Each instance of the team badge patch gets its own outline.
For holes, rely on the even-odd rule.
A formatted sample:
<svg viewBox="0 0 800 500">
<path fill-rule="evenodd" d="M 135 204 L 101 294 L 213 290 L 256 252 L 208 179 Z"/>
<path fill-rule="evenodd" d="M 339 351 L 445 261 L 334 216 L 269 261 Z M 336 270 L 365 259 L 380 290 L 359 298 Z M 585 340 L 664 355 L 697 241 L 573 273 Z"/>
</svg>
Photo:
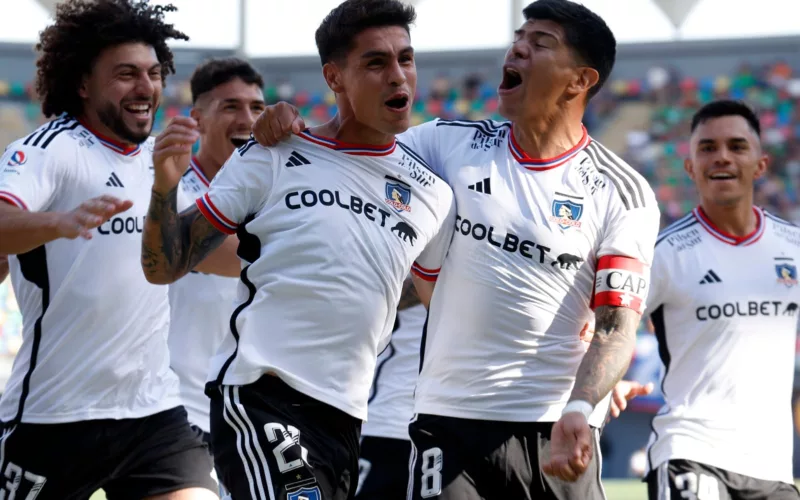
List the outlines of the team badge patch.
<svg viewBox="0 0 800 500">
<path fill-rule="evenodd" d="M 27 158 L 24 152 L 19 149 L 12 154 L 7 163 L 8 166 L 20 166 L 26 163 Z"/>
<path fill-rule="evenodd" d="M 322 496 L 319 487 L 315 486 L 310 488 L 309 487 L 305 487 L 287 494 L 287 500 L 322 500 Z"/>
<path fill-rule="evenodd" d="M 552 204 L 552 214 L 549 219 L 552 222 L 557 223 L 559 227 L 566 230 L 572 227 L 580 228 L 581 224 L 580 219 L 583 209 L 583 205 L 570 200 L 554 200 Z"/>
<path fill-rule="evenodd" d="M 411 200 L 411 191 L 409 187 L 398 182 L 387 182 L 385 187 L 386 203 L 393 207 L 398 212 L 406 211 L 411 213 L 411 208 L 409 204 Z"/>
<path fill-rule="evenodd" d="M 791 287 L 798 284 L 797 275 L 797 269 L 795 265 L 786 263 L 779 263 L 775 264 L 775 268 L 778 279 L 777 281 L 787 286 L 787 287 Z"/>
</svg>

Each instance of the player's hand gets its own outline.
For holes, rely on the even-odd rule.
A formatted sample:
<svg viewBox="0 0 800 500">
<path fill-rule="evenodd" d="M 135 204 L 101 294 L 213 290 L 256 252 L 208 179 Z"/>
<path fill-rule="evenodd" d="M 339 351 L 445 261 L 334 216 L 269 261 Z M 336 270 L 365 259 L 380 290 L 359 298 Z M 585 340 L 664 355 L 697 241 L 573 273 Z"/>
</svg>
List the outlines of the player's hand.
<svg viewBox="0 0 800 500">
<path fill-rule="evenodd" d="M 587 351 L 594 335 L 594 322 L 587 322 L 584 326 L 579 335 L 581 340 L 584 344 L 584 347 Z"/>
<path fill-rule="evenodd" d="M 545 461 L 542 465 L 542 470 L 545 474 L 556 477 L 565 481 L 574 482 L 585 472 L 592 458 L 592 437 L 591 430 L 587 421 L 583 414 L 579 412 L 570 412 L 563 415 L 554 425 L 551 430 L 550 451 L 549 461 Z"/>
<path fill-rule="evenodd" d="M 168 192 L 179 184 L 181 177 L 189 167 L 193 145 L 199 138 L 198 126 L 196 121 L 190 117 L 184 116 L 178 116 L 173 118 L 167 126 L 156 138 L 153 154 L 153 161 L 155 173 L 155 188 L 160 191 Z"/>
<path fill-rule="evenodd" d="M 86 239 L 92 239 L 91 230 L 101 225 L 112 217 L 129 209 L 134 204 L 129 200 L 121 200 L 111 196 L 103 195 L 86 201 L 72 211 L 58 214 L 54 224 L 58 237 L 72 239 L 79 237 Z"/>
<path fill-rule="evenodd" d="M 275 104 L 267 106 L 255 122 L 252 129 L 253 135 L 256 141 L 262 146 L 271 147 L 288 138 L 293 134 L 297 134 L 306 129 L 305 124 L 296 107 L 286 102 L 279 102 Z"/>
<path fill-rule="evenodd" d="M 611 406 L 611 416 L 616 419 L 626 409 L 628 401 L 636 397 L 649 395 L 654 389 L 654 384 L 650 383 L 643 385 L 635 381 L 620 380 L 612 391 Z"/>
</svg>

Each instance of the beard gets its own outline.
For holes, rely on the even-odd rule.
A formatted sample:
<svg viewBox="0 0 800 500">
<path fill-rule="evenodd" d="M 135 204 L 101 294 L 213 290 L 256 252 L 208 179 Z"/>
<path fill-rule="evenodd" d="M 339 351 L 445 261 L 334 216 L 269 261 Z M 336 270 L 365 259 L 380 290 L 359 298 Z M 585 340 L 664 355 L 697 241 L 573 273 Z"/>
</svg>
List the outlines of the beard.
<svg viewBox="0 0 800 500">
<path fill-rule="evenodd" d="M 122 140 L 134 144 L 140 144 L 146 141 L 150 135 L 153 127 L 153 119 L 145 131 L 132 130 L 125 122 L 122 116 L 123 110 L 121 106 L 115 106 L 113 103 L 109 102 L 97 109 L 97 114 L 100 121 Z M 154 105 L 152 113 L 155 115 L 156 108 Z"/>
</svg>

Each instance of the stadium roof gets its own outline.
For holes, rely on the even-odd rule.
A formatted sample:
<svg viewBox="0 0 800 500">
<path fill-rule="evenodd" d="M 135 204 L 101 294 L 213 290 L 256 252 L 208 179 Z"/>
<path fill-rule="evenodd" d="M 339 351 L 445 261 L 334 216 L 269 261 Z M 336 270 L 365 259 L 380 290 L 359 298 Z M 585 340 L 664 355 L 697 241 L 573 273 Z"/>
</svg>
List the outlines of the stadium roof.
<svg viewBox="0 0 800 500">
<path fill-rule="evenodd" d="M 588 7 L 593 9 L 605 18 L 621 43 L 660 41 L 679 39 L 709 39 L 800 35 L 800 0 L 659 0 L 580 0 Z M 255 57 L 309 55 L 314 53 L 313 32 L 321 19 L 340 0 L 170 0 L 181 10 L 169 19 L 193 39 L 186 45 L 198 47 L 235 48 L 240 42 L 240 2 L 246 4 L 244 52 Z M 512 32 L 511 25 L 522 21 L 519 15 L 511 15 L 527 0 L 415 0 L 418 11 L 418 20 L 413 33 L 414 44 L 418 51 L 451 50 L 502 47 L 508 43 Z M 47 10 L 35 0 L 2 0 L 0 4 L 0 15 L 9 20 L 0 34 L 0 41 L 32 43 L 50 20 Z M 673 19 L 680 19 L 681 10 L 686 15 L 680 29 L 676 29 L 659 3 L 665 4 Z"/>
</svg>

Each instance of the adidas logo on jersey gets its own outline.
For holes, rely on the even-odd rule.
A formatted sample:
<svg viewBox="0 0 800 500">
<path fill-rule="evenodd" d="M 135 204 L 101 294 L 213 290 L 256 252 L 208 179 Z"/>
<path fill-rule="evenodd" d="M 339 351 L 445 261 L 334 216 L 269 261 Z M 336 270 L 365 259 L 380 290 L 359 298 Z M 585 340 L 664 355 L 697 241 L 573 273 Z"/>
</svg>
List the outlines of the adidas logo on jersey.
<svg viewBox="0 0 800 500">
<path fill-rule="evenodd" d="M 491 194 L 490 178 L 485 178 L 485 179 L 474 184 L 468 186 L 468 189 L 487 194 Z"/>
<path fill-rule="evenodd" d="M 722 281 L 718 276 L 713 270 L 709 270 L 704 277 L 700 280 L 699 284 L 704 284 L 721 283 Z"/>
<path fill-rule="evenodd" d="M 124 187 L 122 183 L 118 177 L 115 173 L 112 173 L 106 183 L 106 186 L 113 187 Z"/>
<path fill-rule="evenodd" d="M 288 160 L 285 165 L 286 167 L 290 167 L 304 165 L 309 165 L 311 162 L 304 157 L 299 153 L 295 151 L 292 151 Z"/>
</svg>

